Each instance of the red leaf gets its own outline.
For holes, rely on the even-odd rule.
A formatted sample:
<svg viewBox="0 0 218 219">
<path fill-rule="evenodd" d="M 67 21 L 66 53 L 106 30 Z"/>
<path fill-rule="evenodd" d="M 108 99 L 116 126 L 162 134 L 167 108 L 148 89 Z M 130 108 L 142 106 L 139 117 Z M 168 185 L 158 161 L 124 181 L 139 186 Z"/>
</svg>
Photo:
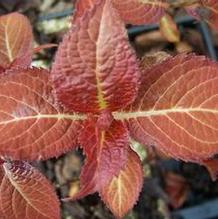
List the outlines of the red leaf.
<svg viewBox="0 0 218 219">
<path fill-rule="evenodd" d="M 138 97 L 127 113 L 118 113 L 114 114 L 115 118 L 128 120 L 132 136 L 140 142 L 146 145 L 155 145 L 167 155 L 187 161 L 200 162 L 218 153 L 218 89 L 217 85 L 218 81 L 218 65 L 202 56 L 188 55 L 183 54 L 170 59 L 155 66 L 150 69 L 145 70 L 141 88 Z"/>
<path fill-rule="evenodd" d="M 110 0 L 102 0 L 100 4 L 96 5 L 83 19 L 79 19 L 68 34 L 65 36 L 63 41 L 58 50 L 52 72 L 52 77 L 57 95 L 59 101 L 71 111 L 86 112 L 90 112 L 95 113 L 105 109 L 113 111 L 124 107 L 133 101 L 138 90 L 139 72 L 135 54 L 129 44 L 126 30 L 123 23 L 112 6 Z"/>
<path fill-rule="evenodd" d="M 5 15 L 0 17 L 0 65 L 4 68 L 8 68 L 13 61 L 20 58 L 25 57 L 25 59 L 20 59 L 21 65 L 29 66 L 31 62 L 32 46 L 33 41 L 32 30 L 31 26 L 27 18 L 24 16 L 18 13 L 10 13 L 12 14 Z M 28 59 L 26 58 L 25 54 L 28 54 Z"/>
<path fill-rule="evenodd" d="M 202 162 L 202 163 L 207 169 L 210 174 L 211 177 L 213 181 L 216 181 L 218 176 L 218 159 L 214 158 L 210 159 L 209 159 Z"/>
<path fill-rule="evenodd" d="M 102 199 L 117 218 L 121 218 L 133 207 L 137 200 L 139 196 L 139 194 L 142 188 L 143 180 L 143 173 L 140 160 L 136 153 L 131 150 L 129 150 L 128 159 L 128 161 L 124 169 L 120 171 L 119 175 L 114 177 L 111 181 L 111 182 L 104 186 L 100 194 L 102 198 Z"/>
<path fill-rule="evenodd" d="M 77 199 L 100 190 L 104 185 L 120 172 L 121 168 L 123 168 L 126 163 L 127 159 L 127 151 L 129 147 L 128 142 L 128 131 L 125 125 L 120 121 L 113 121 L 110 127 L 107 131 L 99 130 L 96 126 L 96 122 L 94 119 L 90 119 L 84 122 L 79 139 L 81 145 L 86 155 L 86 161 L 81 173 L 80 179 L 81 187 L 81 191 L 72 198 Z"/>
<path fill-rule="evenodd" d="M 98 0 L 77 0 L 75 4 L 75 12 L 73 16 L 73 22 L 74 24 L 77 20 L 78 19 L 84 15 L 86 11 L 92 9 L 90 8 L 94 7 L 94 4 L 96 4 Z"/>
<path fill-rule="evenodd" d="M 25 70 L 21 69 L 9 71 L 0 78 L 0 140 L 0 152 L 1 156 L 9 157 L 15 160 L 23 160 L 46 159 L 51 157 L 60 155 L 76 146 L 76 138 L 80 124 L 74 120 L 80 120 L 82 117 L 78 115 L 74 115 L 64 114 L 61 108 L 57 106 L 52 95 L 52 89 L 48 79 L 49 75 L 47 71 L 34 68 Z"/>
<path fill-rule="evenodd" d="M 164 177 L 165 183 L 165 190 L 168 195 L 170 199 L 170 204 L 173 206 L 171 207 L 177 208 L 181 207 L 184 203 L 186 201 L 189 190 L 188 184 L 183 176 L 176 174 L 172 172 L 167 172 Z"/>
<path fill-rule="evenodd" d="M 187 12 L 192 16 L 193 16 L 197 19 L 202 19 L 206 20 L 209 25 L 213 28 L 218 31 L 218 1 L 216 0 L 201 0 L 199 4 L 195 4 L 186 8 Z"/>
<path fill-rule="evenodd" d="M 21 68 L 25 68 L 30 67 L 30 65 L 32 61 L 32 51 L 29 51 L 27 52 L 21 56 L 17 58 L 14 59 L 14 60 L 7 69 Z"/>
<path fill-rule="evenodd" d="M 1 218 L 14 219 L 34 219 L 38 218 L 42 219 L 46 219 L 50 218 L 55 219 L 60 219 L 60 209 L 59 202 L 53 189 L 48 180 L 36 169 L 27 163 L 23 162 L 10 162 L 4 163 L 3 167 L 0 167 L 0 206 Z"/>
<path fill-rule="evenodd" d="M 124 0 L 126 1 L 120 0 L 112 0 L 114 6 L 118 11 L 122 19 L 127 23 L 133 24 L 135 25 L 148 24 L 158 22 L 160 19 L 165 13 L 165 11 L 168 6 L 168 5 L 165 0 L 149 0 L 145 1 L 139 0 Z"/>
<path fill-rule="evenodd" d="M 205 7 L 207 11 L 206 11 L 205 15 L 203 15 L 206 20 L 211 27 L 218 31 L 218 4 L 217 0 L 203 0 L 202 2 L 204 7 Z"/>
<path fill-rule="evenodd" d="M 117 9 L 117 10 L 124 22 L 137 25 L 144 24 L 148 24 L 158 22 L 162 16 L 163 16 L 168 5 L 165 0 L 143 1 L 145 2 L 138 0 L 112 0 L 113 6 L 113 7 Z M 80 18 L 89 10 L 94 7 L 94 5 L 98 3 L 100 1 L 96 0 L 77 0 L 75 8 L 76 8 L 75 13 L 73 17 L 73 23 L 74 23 Z"/>
</svg>

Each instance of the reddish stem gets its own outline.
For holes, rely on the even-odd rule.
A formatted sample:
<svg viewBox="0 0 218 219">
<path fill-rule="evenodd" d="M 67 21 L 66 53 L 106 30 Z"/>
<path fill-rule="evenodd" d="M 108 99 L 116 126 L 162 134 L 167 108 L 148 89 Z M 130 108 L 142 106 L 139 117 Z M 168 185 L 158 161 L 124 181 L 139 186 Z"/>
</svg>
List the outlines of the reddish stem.
<svg viewBox="0 0 218 219">
<path fill-rule="evenodd" d="M 112 113 L 108 110 L 102 110 L 99 116 L 97 121 L 97 125 L 98 129 L 102 130 L 106 130 L 109 129 L 110 126 L 114 119 Z"/>
</svg>

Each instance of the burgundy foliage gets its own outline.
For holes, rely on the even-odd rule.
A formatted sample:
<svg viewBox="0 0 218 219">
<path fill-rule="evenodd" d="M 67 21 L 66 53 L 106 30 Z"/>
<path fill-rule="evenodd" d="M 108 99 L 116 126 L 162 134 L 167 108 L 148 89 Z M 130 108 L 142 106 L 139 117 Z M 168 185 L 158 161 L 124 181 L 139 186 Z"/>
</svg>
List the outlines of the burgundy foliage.
<svg viewBox="0 0 218 219">
<path fill-rule="evenodd" d="M 140 63 L 129 43 L 125 23 L 137 24 L 154 22 L 162 16 L 167 6 L 164 1 L 143 1 L 135 0 L 121 1 L 106 0 L 86 1 L 80 0 L 76 6 L 77 10 L 70 29 L 59 46 L 51 71 L 31 67 L 32 53 L 55 45 L 47 45 L 32 49 L 32 34 L 31 27 L 26 17 L 18 13 L 14 13 L 0 17 L 0 158 L 0 213 L 2 218 L 13 219 L 60 218 L 59 202 L 50 184 L 40 172 L 26 162 L 57 157 L 68 151 L 80 146 L 83 150 L 86 158 L 80 177 L 81 185 L 80 191 L 73 197 L 66 200 L 74 200 L 96 192 L 100 194 L 102 199 L 117 218 L 122 218 L 134 205 L 138 199 L 143 183 L 143 172 L 139 157 L 133 150 L 130 144 L 130 137 L 145 145 L 153 145 L 161 151 L 174 158 L 206 165 L 215 179 L 218 170 L 214 167 L 213 156 L 218 153 L 218 64 L 202 56 L 184 54 L 173 57 L 162 58 L 152 64 Z M 176 193 L 174 197 L 180 204 L 182 195 Z M 213 1 L 203 1 L 207 7 Z"/>
</svg>

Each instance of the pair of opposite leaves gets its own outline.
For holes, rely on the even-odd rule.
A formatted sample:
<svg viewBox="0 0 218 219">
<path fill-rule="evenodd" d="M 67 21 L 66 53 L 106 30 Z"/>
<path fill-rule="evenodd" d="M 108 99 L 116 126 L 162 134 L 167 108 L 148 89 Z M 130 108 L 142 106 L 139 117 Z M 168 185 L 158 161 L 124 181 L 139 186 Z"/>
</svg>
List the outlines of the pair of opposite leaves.
<svg viewBox="0 0 218 219">
<path fill-rule="evenodd" d="M 122 217 L 134 204 L 138 197 L 142 184 L 142 171 L 138 156 L 129 148 L 129 135 L 144 144 L 154 145 L 169 155 L 179 159 L 201 163 L 211 157 L 218 152 L 217 102 L 218 96 L 217 82 L 218 78 L 218 65 L 202 57 L 191 55 L 180 55 L 141 71 L 139 69 L 136 57 L 129 44 L 123 22 L 113 7 L 110 1 L 104 0 L 97 4 L 83 16 L 77 20 L 59 47 L 53 67 L 51 75 L 46 71 L 34 68 L 24 68 L 17 66 L 4 72 L 0 79 L 0 150 L 1 156 L 15 160 L 28 160 L 47 159 L 54 156 L 58 156 L 76 147 L 78 140 L 86 155 L 86 162 L 81 174 L 81 191 L 77 194 L 76 198 L 98 191 L 106 204 L 118 218 Z M 1 182 L 0 211 L 7 218 L 59 218 L 59 204 L 49 184 L 40 173 L 28 164 L 20 161 L 16 162 L 4 162 L 0 174 Z M 0 22 L 6 18 L 7 22 L 2 25 L 6 47 L 12 53 L 1 52 L 1 56 L 13 54 L 14 59 L 23 45 L 16 45 L 16 40 L 12 40 L 15 45 L 9 42 L 11 30 L 8 19 L 12 19 L 13 15 L 1 17 Z M 53 80 L 54 92 L 52 88 L 49 78 Z M 60 104 L 55 101 L 53 93 L 55 94 Z M 56 206 L 50 210 L 49 205 Z M 20 208 L 21 203 L 26 208 Z"/>
</svg>

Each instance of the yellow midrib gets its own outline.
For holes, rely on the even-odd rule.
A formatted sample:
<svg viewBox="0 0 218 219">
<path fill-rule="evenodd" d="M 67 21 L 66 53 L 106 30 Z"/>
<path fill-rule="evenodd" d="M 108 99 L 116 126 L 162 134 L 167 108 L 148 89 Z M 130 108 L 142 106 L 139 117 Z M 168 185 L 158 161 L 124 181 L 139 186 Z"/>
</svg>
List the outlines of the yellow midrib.
<svg viewBox="0 0 218 219">
<path fill-rule="evenodd" d="M 97 157 L 97 160 L 98 164 L 101 162 L 101 154 L 104 146 L 105 138 L 105 131 L 100 131 L 100 138 L 99 140 L 97 136 L 97 142 L 98 140 L 97 145 L 97 154 L 100 155 L 100 156 Z"/>
<path fill-rule="evenodd" d="M 217 114 L 218 116 L 218 109 L 216 110 L 212 109 L 196 108 L 173 108 L 171 109 L 155 110 L 141 111 L 125 112 L 114 112 L 113 115 L 115 119 L 119 120 L 132 119 L 142 117 L 146 117 L 157 116 L 166 115 L 170 113 L 190 113 L 195 112 L 210 113 Z"/>
<path fill-rule="evenodd" d="M 134 119 L 135 118 L 146 117 L 157 116 L 166 115 L 170 113 L 190 113 L 194 112 L 209 113 L 217 114 L 218 117 L 218 110 L 211 109 L 193 108 L 178 108 L 176 109 L 155 110 L 142 111 L 126 112 L 113 112 L 113 115 L 116 120 Z M 87 116 L 83 114 L 36 114 L 36 115 L 20 117 L 17 117 L 9 120 L 1 121 L 0 120 L 0 125 L 6 125 L 15 122 L 24 121 L 22 120 L 41 119 L 47 119 L 68 120 L 77 121 L 84 120 L 88 117 Z"/>
<path fill-rule="evenodd" d="M 72 114 L 39 114 L 31 116 L 17 117 L 9 120 L 1 121 L 0 120 L 0 125 L 6 125 L 14 122 L 18 122 L 26 120 L 37 119 L 50 119 L 63 120 L 61 119 L 76 121 L 83 120 L 87 117 L 84 115 Z"/>
<path fill-rule="evenodd" d="M 99 75 L 100 73 L 98 69 L 99 63 L 99 59 L 97 58 L 102 56 L 98 54 L 99 48 L 98 49 L 99 45 L 99 38 L 101 34 L 102 30 L 102 21 L 100 21 L 99 31 L 98 36 L 96 42 L 96 60 L 95 73 L 96 79 L 97 95 L 97 100 L 99 107 L 100 110 L 106 109 L 107 107 L 107 103 L 104 98 L 103 91 L 101 85 L 100 75 Z M 104 8 L 103 11 L 102 13 L 104 13 Z"/>
<path fill-rule="evenodd" d="M 10 45 L 8 33 L 8 26 L 10 25 L 6 24 L 5 29 L 5 38 L 6 48 L 8 56 L 9 62 L 12 62 L 13 61 L 13 57 L 12 52 Z"/>
<path fill-rule="evenodd" d="M 97 159 L 97 166 L 96 175 L 97 173 L 96 177 L 98 178 L 99 177 L 98 173 L 102 171 L 99 171 L 100 167 L 101 169 L 102 155 L 102 151 L 104 146 L 105 138 L 105 131 L 101 131 L 100 134 L 100 139 L 98 141 L 96 147 L 97 145 L 97 156 L 98 154 Z M 100 174 L 100 180 L 102 176 Z"/>
<path fill-rule="evenodd" d="M 119 207 L 118 205 L 119 213 L 122 212 L 122 203 L 123 205 L 122 196 L 123 196 L 122 191 L 123 191 L 122 188 L 123 190 L 122 181 L 122 177 L 121 172 L 117 179 L 118 194 L 118 203 Z"/>
<path fill-rule="evenodd" d="M 98 76 L 98 74 L 96 71 L 96 78 L 97 94 L 97 99 L 99 106 L 100 110 L 106 109 L 107 108 L 107 104 L 105 100 L 104 101 L 104 96 L 102 91 L 101 84 L 100 80 Z"/>
</svg>

